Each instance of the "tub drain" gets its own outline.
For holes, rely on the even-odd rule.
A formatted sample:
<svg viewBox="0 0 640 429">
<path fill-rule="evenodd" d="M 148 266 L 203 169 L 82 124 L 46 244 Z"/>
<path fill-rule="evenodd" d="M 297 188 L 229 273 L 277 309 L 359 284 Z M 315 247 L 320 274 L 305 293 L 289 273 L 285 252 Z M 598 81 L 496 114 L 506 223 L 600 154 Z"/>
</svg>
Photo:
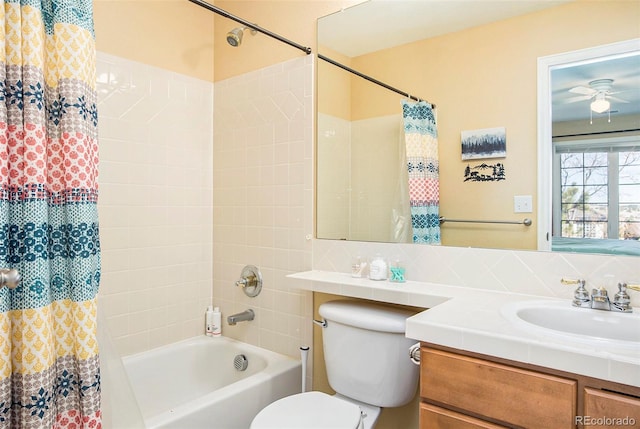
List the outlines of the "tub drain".
<svg viewBox="0 0 640 429">
<path fill-rule="evenodd" d="M 247 369 L 248 365 L 248 360 L 245 355 L 241 354 L 235 356 L 234 361 L 234 366 L 237 371 L 243 371 Z"/>
</svg>

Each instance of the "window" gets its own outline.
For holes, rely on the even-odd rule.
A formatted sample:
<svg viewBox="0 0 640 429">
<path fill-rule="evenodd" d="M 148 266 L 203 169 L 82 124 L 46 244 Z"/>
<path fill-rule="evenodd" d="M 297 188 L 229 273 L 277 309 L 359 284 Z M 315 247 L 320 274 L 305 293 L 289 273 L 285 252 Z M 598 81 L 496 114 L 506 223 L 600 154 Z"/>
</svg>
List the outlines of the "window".
<svg viewBox="0 0 640 429">
<path fill-rule="evenodd" d="M 627 137 L 580 141 L 554 142 L 554 174 L 558 176 L 557 184 L 554 194 L 555 201 L 553 214 L 554 236 L 571 238 L 640 240 L 640 137 Z"/>
</svg>

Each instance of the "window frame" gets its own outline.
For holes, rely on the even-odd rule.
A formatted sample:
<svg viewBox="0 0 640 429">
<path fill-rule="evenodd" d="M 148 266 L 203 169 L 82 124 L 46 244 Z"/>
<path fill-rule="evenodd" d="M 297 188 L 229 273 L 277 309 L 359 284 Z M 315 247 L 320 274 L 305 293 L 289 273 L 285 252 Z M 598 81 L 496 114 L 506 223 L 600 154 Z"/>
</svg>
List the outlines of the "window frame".
<svg viewBox="0 0 640 429">
<path fill-rule="evenodd" d="M 607 153 L 607 192 L 608 196 L 607 227 L 607 239 L 616 240 L 622 240 L 619 236 L 620 221 L 619 176 L 619 152 L 630 151 L 640 151 L 640 135 L 625 135 L 627 136 L 610 137 L 594 136 L 587 138 L 573 140 L 557 139 L 552 141 L 552 181 L 554 185 L 552 189 L 552 237 L 562 237 L 562 194 L 561 171 L 561 154 L 566 153 L 583 153 L 594 152 Z M 593 238 L 583 237 L 574 239 L 594 240 Z"/>
</svg>

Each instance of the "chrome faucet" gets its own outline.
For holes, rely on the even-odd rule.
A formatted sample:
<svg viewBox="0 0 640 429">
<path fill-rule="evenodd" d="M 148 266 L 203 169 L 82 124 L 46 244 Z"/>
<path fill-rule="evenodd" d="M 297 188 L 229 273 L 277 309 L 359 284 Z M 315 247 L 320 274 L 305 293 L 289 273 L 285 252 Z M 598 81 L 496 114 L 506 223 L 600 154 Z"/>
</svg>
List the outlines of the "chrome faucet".
<svg viewBox="0 0 640 429">
<path fill-rule="evenodd" d="M 611 309 L 611 303 L 608 295 L 608 291 L 603 287 L 598 288 L 600 289 L 592 289 L 591 300 L 591 308 L 596 309 L 608 311 L 612 310 Z"/>
<path fill-rule="evenodd" d="M 574 298 L 571 304 L 576 307 L 587 308 L 591 308 L 591 299 L 588 292 L 585 287 L 585 280 L 579 279 L 575 280 L 571 280 L 562 278 L 561 283 L 565 285 L 570 285 L 579 284 L 578 288 L 574 292 Z"/>
<path fill-rule="evenodd" d="M 623 282 L 617 284 L 619 290 L 614 297 L 614 300 L 611 304 L 611 310 L 629 313 L 633 312 L 630 302 L 630 298 L 627 292 L 628 289 L 636 291 L 640 291 L 640 285 L 634 285 Z"/>
<path fill-rule="evenodd" d="M 227 321 L 229 325 L 236 325 L 238 321 L 239 322 L 244 321 L 250 321 L 254 320 L 255 316 L 255 314 L 253 310 L 252 309 L 248 309 L 244 311 L 243 312 L 231 315 L 227 317 Z"/>
<path fill-rule="evenodd" d="M 609 299 L 608 292 L 604 287 L 597 289 L 593 288 L 590 296 L 585 287 L 585 280 L 580 279 L 576 280 L 568 280 L 564 278 L 560 280 L 562 284 L 569 285 L 578 284 L 577 288 L 574 292 L 574 298 L 572 302 L 572 306 L 583 308 L 589 308 L 607 311 L 613 311 L 629 313 L 633 312 L 630 302 L 630 298 L 627 292 L 628 289 L 640 291 L 640 285 L 632 285 L 625 283 L 618 283 L 618 287 L 619 291 L 615 294 L 613 302 Z"/>
</svg>

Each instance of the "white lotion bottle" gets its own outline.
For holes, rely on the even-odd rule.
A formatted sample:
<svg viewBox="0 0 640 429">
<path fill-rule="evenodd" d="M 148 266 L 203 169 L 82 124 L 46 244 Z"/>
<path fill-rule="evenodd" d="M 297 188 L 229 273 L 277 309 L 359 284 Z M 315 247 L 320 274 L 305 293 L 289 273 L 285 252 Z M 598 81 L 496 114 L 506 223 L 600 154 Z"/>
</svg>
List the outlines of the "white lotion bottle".
<svg viewBox="0 0 640 429">
<path fill-rule="evenodd" d="M 222 330 L 221 319 L 221 313 L 219 307 L 215 307 L 213 310 L 212 317 L 213 322 L 212 335 L 214 337 L 220 337 L 221 335 Z"/>
<path fill-rule="evenodd" d="M 213 306 L 209 305 L 205 313 L 205 334 L 208 336 L 213 336 L 214 328 L 214 313 Z"/>
</svg>

